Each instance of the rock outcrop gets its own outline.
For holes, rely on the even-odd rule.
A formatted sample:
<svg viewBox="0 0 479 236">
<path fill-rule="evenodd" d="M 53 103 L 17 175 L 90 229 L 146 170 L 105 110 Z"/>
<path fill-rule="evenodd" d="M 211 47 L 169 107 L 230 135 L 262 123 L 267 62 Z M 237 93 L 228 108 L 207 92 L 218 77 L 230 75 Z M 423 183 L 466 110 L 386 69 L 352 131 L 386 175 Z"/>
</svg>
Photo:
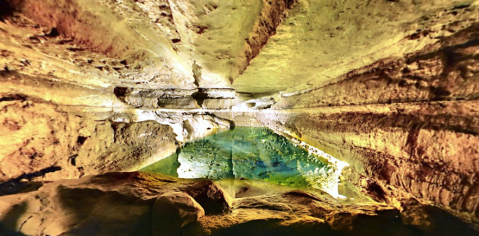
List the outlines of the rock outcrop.
<svg viewBox="0 0 479 236">
<path fill-rule="evenodd" d="M 477 178 L 479 164 L 477 145 L 479 141 L 477 134 L 477 79 L 479 75 L 477 56 L 478 50 L 477 38 L 478 26 L 474 25 L 428 46 L 419 52 L 408 54 L 403 58 L 388 58 L 366 67 L 349 73 L 336 82 L 299 94 L 283 97 L 273 106 L 277 109 L 290 109 L 257 117 L 275 130 L 282 129 L 290 135 L 313 145 L 348 163 L 365 178 L 375 184 L 383 200 L 394 202 L 394 198 L 402 196 L 413 196 L 425 203 L 436 204 L 471 222 L 478 223 L 479 206 Z M 356 179 L 358 186 L 361 181 Z"/>
<path fill-rule="evenodd" d="M 180 180 L 161 175 L 132 172 L 130 173 L 111 173 L 103 175 L 86 177 L 76 180 L 63 180 L 51 183 L 46 183 L 38 189 L 24 193 L 0 197 L 0 210 L 5 213 L 0 216 L 0 233 L 7 235 L 17 232 L 26 235 L 173 235 L 262 235 L 266 234 L 285 235 L 315 235 L 319 234 L 348 235 L 473 235 L 474 231 L 463 223 L 448 225 L 441 225 L 442 216 L 435 213 L 433 208 L 410 211 L 423 206 L 410 200 L 403 212 L 385 204 L 377 203 L 350 204 L 340 202 L 321 192 L 314 192 L 285 190 L 270 194 L 232 199 L 218 186 L 209 181 Z"/>
<path fill-rule="evenodd" d="M 379 234 L 416 235 L 459 235 L 474 234 L 465 222 L 479 230 L 479 102 L 479 0 L 332 0 L 328 1 L 314 0 L 201 0 L 0 0 L 0 191 L 7 196 L 0 197 L 1 229 L 9 234 L 42 235 L 98 235 L 159 234 L 161 226 L 153 227 L 153 218 L 172 220 L 171 235 L 282 235 L 329 233 L 335 235 Z M 176 153 L 184 144 L 236 126 L 263 126 L 287 137 L 316 147 L 350 165 L 343 170 L 342 183 L 361 201 L 343 202 L 303 191 L 249 195 L 244 191 L 234 195 L 243 198 L 232 200 L 213 182 L 186 181 L 135 173 L 96 175 L 120 171 L 134 171 Z"/>
<path fill-rule="evenodd" d="M 180 229 L 190 223 L 197 221 L 206 214 L 202 206 L 189 195 L 182 192 L 173 192 L 171 193 L 166 193 L 157 198 L 153 206 L 152 213 L 152 229 L 153 235 L 180 235 L 181 233 Z"/>
</svg>

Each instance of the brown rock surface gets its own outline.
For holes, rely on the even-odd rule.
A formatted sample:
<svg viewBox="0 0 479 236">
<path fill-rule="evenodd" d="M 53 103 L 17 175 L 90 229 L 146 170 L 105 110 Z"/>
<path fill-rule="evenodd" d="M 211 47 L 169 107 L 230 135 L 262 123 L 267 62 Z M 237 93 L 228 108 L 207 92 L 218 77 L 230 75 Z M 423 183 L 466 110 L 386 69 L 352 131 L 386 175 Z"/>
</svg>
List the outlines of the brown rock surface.
<svg viewBox="0 0 479 236">
<path fill-rule="evenodd" d="M 402 213 L 389 205 L 378 203 L 367 203 L 357 204 L 343 203 L 323 193 L 293 190 L 274 192 L 264 195 L 245 197 L 232 200 L 232 211 L 224 214 L 203 216 L 202 208 L 207 206 L 196 203 L 184 190 L 194 189 L 196 195 L 202 191 L 205 197 L 213 197 L 214 202 L 207 203 L 222 207 L 223 203 L 216 201 L 216 197 L 210 194 L 211 188 L 197 188 L 198 185 L 209 186 L 211 181 L 191 180 L 181 180 L 161 175 L 133 172 L 129 173 L 112 173 L 96 176 L 90 176 L 75 180 L 62 180 L 51 183 L 45 183 L 40 189 L 24 193 L 4 196 L 0 197 L 0 210 L 5 213 L 0 216 L 0 231 L 3 235 L 18 232 L 25 235 L 226 235 L 262 235 L 266 234 L 285 235 L 315 235 L 319 234 L 348 235 L 472 235 L 473 231 L 460 222 L 448 227 L 464 226 L 457 232 L 445 231 L 441 234 L 442 225 L 435 225 L 439 228 L 427 227 L 430 222 L 438 223 L 435 216 L 423 211 L 423 215 L 412 215 L 406 211 Z M 422 207 L 416 203 L 408 202 L 406 208 Z M 222 191 L 221 187 L 215 186 L 216 191 Z"/>
<path fill-rule="evenodd" d="M 17 231 L 27 235 L 106 235 L 151 234 L 151 206 L 161 194 L 183 191 L 191 195 L 206 211 L 206 216 L 186 225 L 179 223 L 182 235 L 289 235 L 327 233 L 335 235 L 422 235 L 465 235 L 472 232 L 461 221 L 479 227 L 479 138 L 479 82 L 479 0 L 332 0 L 328 1 L 312 0 L 197 0 L 0 0 L 0 177 L 2 194 L 20 193 L 1 197 L 2 230 L 13 234 Z M 114 174 L 73 180 L 80 177 L 115 171 L 134 171 L 174 153 L 183 144 L 229 128 L 235 125 L 266 126 L 277 132 L 319 148 L 350 165 L 343 173 L 348 186 L 355 186 L 354 195 L 363 200 L 369 197 L 381 203 L 353 204 L 296 192 L 287 194 L 257 190 L 258 197 L 240 193 L 242 200 L 232 200 L 213 182 L 182 181 L 136 174 Z M 29 181 L 72 179 L 51 183 Z"/>
<path fill-rule="evenodd" d="M 190 195 L 180 192 L 175 192 L 171 193 L 166 193 L 157 198 L 153 206 L 152 223 L 153 235 L 181 235 L 180 229 L 184 226 L 199 219 L 205 215 L 205 212 L 201 205 L 196 202 Z"/>
<path fill-rule="evenodd" d="M 278 109 L 295 108 L 299 109 L 270 112 L 270 116 L 257 116 L 275 130 L 280 130 L 317 147 L 348 163 L 374 186 L 384 200 L 394 202 L 394 198 L 402 196 L 413 196 L 425 203 L 433 203 L 471 222 L 478 223 L 478 200 L 477 175 L 478 171 L 477 100 L 477 35 L 477 24 L 443 39 L 418 52 L 406 55 L 405 58 L 391 58 L 380 61 L 368 67 L 348 73 L 337 82 L 303 93 L 282 98 L 273 106 Z M 367 189 L 371 189 L 371 184 L 362 184 Z M 359 186 L 361 181 L 355 180 Z"/>
<path fill-rule="evenodd" d="M 183 190 L 187 193 L 203 206 L 206 214 L 209 215 L 221 214 L 229 212 L 231 207 L 231 200 L 227 193 L 225 193 L 223 189 L 212 181 L 204 181 L 187 188 Z"/>
<path fill-rule="evenodd" d="M 140 168 L 176 151 L 176 144 L 175 135 L 170 127 L 151 121 L 136 123 L 117 123 L 106 121 L 95 121 L 90 118 L 67 113 L 54 104 L 20 95 L 13 95 L 3 98 L 7 101 L 1 102 L 2 108 L 3 131 L 2 142 L 2 153 L 0 163 L 0 177 L 4 180 L 11 178 L 29 179 L 40 178 L 49 180 L 63 178 L 76 178 L 85 174 L 98 173 L 104 173 L 110 171 L 126 171 Z"/>
</svg>

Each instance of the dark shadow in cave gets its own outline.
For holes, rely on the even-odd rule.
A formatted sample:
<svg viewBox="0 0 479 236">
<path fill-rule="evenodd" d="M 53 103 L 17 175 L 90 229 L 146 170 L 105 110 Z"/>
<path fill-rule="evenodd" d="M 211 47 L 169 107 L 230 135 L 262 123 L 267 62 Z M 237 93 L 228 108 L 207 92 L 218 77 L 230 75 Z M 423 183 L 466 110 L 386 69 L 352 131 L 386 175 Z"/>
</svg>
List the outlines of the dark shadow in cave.
<svg viewBox="0 0 479 236">
<path fill-rule="evenodd" d="M 5 236 L 25 236 L 25 234 L 13 230 L 19 228 L 18 222 L 20 218 L 26 211 L 28 207 L 28 206 L 26 202 L 21 202 L 23 203 L 17 204 L 12 206 L 8 212 L 2 214 L 3 216 L 2 220 L 0 223 L 0 235 Z"/>
<path fill-rule="evenodd" d="M 208 96 L 208 94 L 204 92 L 204 90 L 200 88 L 199 87 L 198 92 L 196 92 L 191 95 L 193 99 L 195 99 L 196 100 L 198 105 L 199 105 L 201 108 L 204 101 Z"/>
<path fill-rule="evenodd" d="M 45 168 L 41 170 L 31 173 L 24 174 L 16 178 L 13 178 L 4 182 L 0 183 L 0 196 L 9 195 L 18 193 L 22 193 L 34 191 L 40 188 L 44 183 L 31 181 L 34 178 L 43 176 L 48 173 L 55 172 L 61 170 L 61 167 L 55 166 L 51 167 Z M 24 180 L 28 180 L 25 183 Z"/>
<path fill-rule="evenodd" d="M 150 209 L 154 202 L 155 198 L 148 200 L 142 199 L 135 196 L 115 191 L 106 191 L 97 189 L 79 188 L 70 188 L 66 186 L 59 186 L 58 191 L 61 207 L 71 213 L 73 218 L 71 222 L 75 222 L 74 226 L 68 230 L 65 234 L 82 236 L 97 235 L 135 235 L 142 236 L 151 235 L 151 230 L 152 226 Z"/>
<path fill-rule="evenodd" d="M 113 91 L 113 92 L 118 99 L 123 102 L 125 102 L 125 96 L 128 89 L 127 87 L 115 87 Z"/>
<path fill-rule="evenodd" d="M 432 226 L 430 230 L 429 235 L 443 236 L 472 236 L 479 235 L 479 232 L 474 229 L 468 224 L 464 222 L 458 218 L 452 215 L 446 211 L 434 206 L 424 206 L 423 209 L 430 217 L 429 219 L 432 224 Z"/>
<path fill-rule="evenodd" d="M 26 101 L 27 99 L 28 98 L 24 95 L 20 94 L 13 94 L 11 95 L 10 95 L 3 97 L 0 98 L 0 102 L 16 101 L 17 100 L 22 101 Z"/>
<path fill-rule="evenodd" d="M 5 22 L 5 19 L 13 15 L 14 10 L 11 4 L 5 0 L 0 0 L 0 21 Z"/>
</svg>

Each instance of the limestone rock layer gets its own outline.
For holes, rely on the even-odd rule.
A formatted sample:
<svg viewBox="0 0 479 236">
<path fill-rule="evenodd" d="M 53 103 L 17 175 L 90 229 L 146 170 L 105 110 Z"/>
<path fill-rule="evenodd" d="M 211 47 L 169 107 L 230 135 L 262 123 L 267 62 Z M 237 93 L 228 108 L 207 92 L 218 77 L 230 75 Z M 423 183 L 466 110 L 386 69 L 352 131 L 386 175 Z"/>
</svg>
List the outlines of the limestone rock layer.
<svg viewBox="0 0 479 236">
<path fill-rule="evenodd" d="M 234 235 L 243 230 L 251 235 L 273 234 L 280 232 L 313 234 L 319 230 L 340 235 L 388 234 L 392 232 L 364 226 L 377 219 L 403 235 L 475 235 L 468 229 L 479 228 L 479 0 L 257 0 L 0 0 L 0 196 L 0 231 L 30 235 L 58 234 L 79 235 L 105 212 L 110 215 L 108 202 L 114 198 L 120 214 L 129 211 L 128 204 L 132 205 L 132 215 L 113 219 L 106 216 L 107 226 L 127 222 L 134 226 L 124 231 L 148 228 L 146 235 L 159 231 L 151 227 L 151 208 L 168 208 L 175 226 L 171 234 L 196 235 Z M 339 202 L 304 192 L 274 193 L 249 198 L 252 187 L 235 200 L 225 197 L 222 189 L 210 182 L 191 191 L 165 186 L 178 179 L 158 180 L 154 197 L 137 185 L 141 194 L 125 194 L 101 187 L 95 181 L 117 182 L 117 177 L 87 177 L 112 172 L 135 171 L 178 152 L 187 143 L 236 126 L 266 127 L 301 144 L 309 144 L 350 165 L 343 170 L 340 187 L 352 191 L 362 201 Z M 71 216 L 73 211 L 76 217 L 58 223 L 43 221 L 49 217 Z M 81 194 L 94 196 L 83 200 L 87 208 L 81 209 L 74 203 Z M 106 227 L 98 230 L 96 235 L 119 232 Z M 446 222 L 454 222 L 450 232 L 442 226 Z M 140 177 L 131 174 L 123 184 Z M 165 219 L 165 212 L 157 212 L 156 218 Z M 360 205 L 365 198 L 369 205 Z M 26 200 L 35 195 L 37 200 Z"/>
</svg>

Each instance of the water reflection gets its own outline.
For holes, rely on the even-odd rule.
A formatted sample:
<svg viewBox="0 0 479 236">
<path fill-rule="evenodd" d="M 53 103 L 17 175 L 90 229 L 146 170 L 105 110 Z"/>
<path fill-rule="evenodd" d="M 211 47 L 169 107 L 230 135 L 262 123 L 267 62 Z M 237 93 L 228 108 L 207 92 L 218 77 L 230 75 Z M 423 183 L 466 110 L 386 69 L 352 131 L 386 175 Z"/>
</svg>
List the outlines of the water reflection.
<svg viewBox="0 0 479 236">
<path fill-rule="evenodd" d="M 324 189 L 329 189 L 333 185 L 337 185 L 339 174 L 336 167 L 327 163 L 316 156 L 311 155 L 306 151 L 296 146 L 283 136 L 278 135 L 266 128 L 238 127 L 233 130 L 220 133 L 185 145 L 180 152 L 151 165 L 141 170 L 166 174 L 182 178 L 206 178 L 215 180 L 228 178 L 262 180 L 273 183 L 295 187 L 304 187 Z"/>
</svg>

